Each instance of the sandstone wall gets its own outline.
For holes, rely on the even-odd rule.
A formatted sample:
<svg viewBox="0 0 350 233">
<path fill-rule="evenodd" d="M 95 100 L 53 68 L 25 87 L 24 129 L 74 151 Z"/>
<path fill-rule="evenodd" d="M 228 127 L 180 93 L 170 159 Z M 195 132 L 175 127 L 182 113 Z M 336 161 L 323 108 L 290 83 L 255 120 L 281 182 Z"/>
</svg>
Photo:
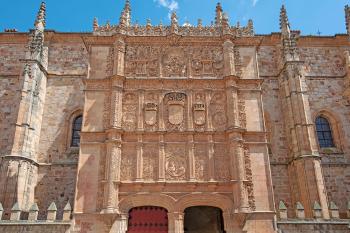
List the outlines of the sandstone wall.
<svg viewBox="0 0 350 233">
<path fill-rule="evenodd" d="M 49 63 L 48 70 L 49 74 L 47 83 L 46 94 L 46 99 L 42 121 L 42 126 L 38 158 L 39 168 L 38 183 L 35 192 L 35 198 L 38 205 L 44 207 L 39 213 L 39 218 L 43 219 L 46 215 L 46 210 L 50 203 L 54 201 L 59 209 L 58 216 L 62 215 L 62 209 L 69 200 L 72 206 L 74 202 L 75 185 L 77 164 L 79 153 L 79 148 L 71 148 L 71 136 L 72 124 L 76 116 L 81 115 L 84 104 L 83 85 L 82 79 L 85 77 L 87 70 L 87 64 L 88 56 L 85 47 L 80 39 L 70 39 L 74 42 L 60 42 L 57 38 L 53 38 L 49 48 Z"/>
</svg>

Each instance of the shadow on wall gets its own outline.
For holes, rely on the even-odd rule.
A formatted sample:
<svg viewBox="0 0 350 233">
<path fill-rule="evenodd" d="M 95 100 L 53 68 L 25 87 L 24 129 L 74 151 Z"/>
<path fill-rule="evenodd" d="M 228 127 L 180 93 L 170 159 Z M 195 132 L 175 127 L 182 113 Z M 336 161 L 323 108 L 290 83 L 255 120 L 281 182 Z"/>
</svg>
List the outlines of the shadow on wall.
<svg viewBox="0 0 350 233">
<path fill-rule="evenodd" d="M 52 202 L 56 203 L 58 210 L 58 218 L 62 217 L 62 210 L 68 201 L 74 207 L 74 199 L 78 158 L 79 156 L 79 148 L 71 148 L 69 139 L 71 127 L 71 120 L 74 114 L 79 114 L 83 108 L 84 96 L 82 89 L 83 85 L 81 79 L 73 78 L 63 78 L 61 79 L 49 79 L 47 85 L 46 101 L 43 116 L 42 126 L 39 149 L 39 162 L 44 164 L 39 167 L 38 183 L 35 190 L 35 200 L 42 208 L 39 212 L 39 219 L 42 220 L 46 218 L 48 208 Z"/>
</svg>

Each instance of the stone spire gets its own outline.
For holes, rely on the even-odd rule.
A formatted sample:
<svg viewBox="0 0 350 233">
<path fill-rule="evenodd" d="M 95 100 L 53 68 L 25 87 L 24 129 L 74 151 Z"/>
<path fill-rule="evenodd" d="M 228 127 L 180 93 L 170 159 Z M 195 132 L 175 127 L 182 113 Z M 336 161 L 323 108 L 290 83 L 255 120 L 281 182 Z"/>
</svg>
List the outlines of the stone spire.
<svg viewBox="0 0 350 233">
<path fill-rule="evenodd" d="M 349 5 L 346 5 L 345 8 L 345 16 L 346 24 L 347 34 L 350 35 L 350 9 Z"/>
<path fill-rule="evenodd" d="M 215 26 L 222 26 L 223 14 L 223 10 L 221 5 L 220 2 L 218 2 L 216 8 Z"/>
<path fill-rule="evenodd" d="M 131 13 L 130 0 L 126 0 L 125 3 L 125 5 L 120 17 L 120 26 L 125 27 L 129 27 L 131 24 Z"/>
<path fill-rule="evenodd" d="M 32 55 L 36 53 L 37 54 L 41 53 L 44 41 L 44 32 L 46 24 L 46 6 L 45 2 L 42 2 L 39 10 L 34 24 L 35 28 L 33 32 L 32 31 L 31 39 L 29 45 L 30 52 Z"/>
<path fill-rule="evenodd" d="M 99 20 L 95 17 L 93 21 L 93 28 L 94 32 L 99 26 L 98 21 Z"/>
<path fill-rule="evenodd" d="M 287 14 L 286 9 L 284 5 L 282 5 L 280 13 L 280 27 L 283 37 L 290 37 L 291 33 L 290 30 L 290 26 Z"/>
<path fill-rule="evenodd" d="M 176 12 L 173 12 L 171 16 L 171 33 L 176 33 L 178 32 L 178 28 L 179 24 L 178 26 L 178 21 L 177 17 Z"/>
<path fill-rule="evenodd" d="M 298 60 L 300 60 L 299 59 L 296 42 L 296 38 L 295 34 L 291 33 L 290 26 L 288 18 L 286 9 L 284 5 L 282 5 L 280 15 L 280 27 L 282 36 L 283 50 L 283 57 L 285 61 Z"/>
</svg>

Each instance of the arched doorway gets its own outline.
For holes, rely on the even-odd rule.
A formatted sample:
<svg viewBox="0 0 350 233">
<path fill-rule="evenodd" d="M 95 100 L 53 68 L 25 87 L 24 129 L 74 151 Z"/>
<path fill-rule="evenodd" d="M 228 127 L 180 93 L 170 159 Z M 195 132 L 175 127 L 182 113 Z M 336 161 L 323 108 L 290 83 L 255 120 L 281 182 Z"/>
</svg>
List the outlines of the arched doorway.
<svg viewBox="0 0 350 233">
<path fill-rule="evenodd" d="M 224 233 L 224 225 L 222 211 L 221 209 L 215 207 L 205 206 L 196 206 L 190 207 L 185 209 L 184 218 L 184 233 Z"/>
<path fill-rule="evenodd" d="M 129 211 L 129 215 L 128 228 L 127 233 L 168 233 L 168 219 L 167 210 L 161 207 L 149 206 L 143 206 L 141 207 L 137 207 L 133 208 Z"/>
</svg>

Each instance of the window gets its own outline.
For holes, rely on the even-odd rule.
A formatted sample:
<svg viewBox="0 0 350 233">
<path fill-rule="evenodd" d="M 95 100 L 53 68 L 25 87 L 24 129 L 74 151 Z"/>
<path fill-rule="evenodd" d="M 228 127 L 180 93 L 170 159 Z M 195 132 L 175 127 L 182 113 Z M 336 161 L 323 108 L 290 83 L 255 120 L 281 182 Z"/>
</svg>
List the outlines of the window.
<svg viewBox="0 0 350 233">
<path fill-rule="evenodd" d="M 333 141 L 332 131 L 329 122 L 326 118 L 320 116 L 316 118 L 316 130 L 319 143 L 320 147 L 323 148 L 335 147 L 334 140 Z"/>
<path fill-rule="evenodd" d="M 71 146 L 74 147 L 79 147 L 80 143 L 80 135 L 82 124 L 82 116 L 79 116 L 74 119 L 72 127 L 72 133 Z"/>
</svg>

